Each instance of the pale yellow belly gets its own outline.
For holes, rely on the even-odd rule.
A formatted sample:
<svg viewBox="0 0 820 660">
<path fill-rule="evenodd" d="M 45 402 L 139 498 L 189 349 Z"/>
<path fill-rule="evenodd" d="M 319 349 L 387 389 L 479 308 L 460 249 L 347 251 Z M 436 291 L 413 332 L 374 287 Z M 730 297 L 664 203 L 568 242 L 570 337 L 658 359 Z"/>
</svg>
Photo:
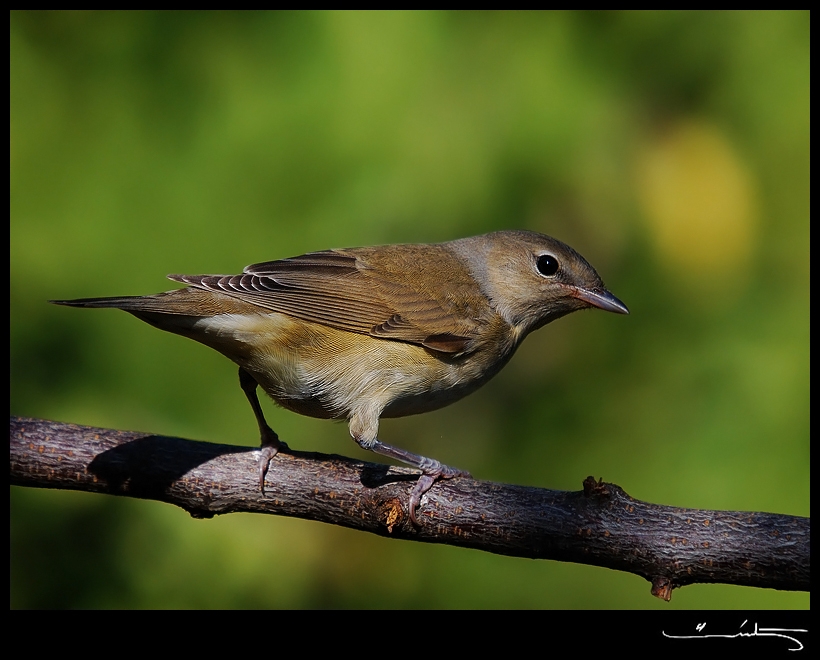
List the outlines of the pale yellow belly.
<svg viewBox="0 0 820 660">
<path fill-rule="evenodd" d="M 474 353 L 466 358 L 447 358 L 416 345 L 337 330 L 276 313 L 261 315 L 222 315 L 197 319 L 186 335 L 219 351 L 248 371 L 268 394 L 282 406 L 304 415 L 323 418 L 346 418 L 365 407 L 377 416 L 398 417 L 437 409 L 463 397 L 478 388 L 500 369 L 510 356 L 492 360 L 489 368 L 482 367 L 482 356 Z"/>
</svg>

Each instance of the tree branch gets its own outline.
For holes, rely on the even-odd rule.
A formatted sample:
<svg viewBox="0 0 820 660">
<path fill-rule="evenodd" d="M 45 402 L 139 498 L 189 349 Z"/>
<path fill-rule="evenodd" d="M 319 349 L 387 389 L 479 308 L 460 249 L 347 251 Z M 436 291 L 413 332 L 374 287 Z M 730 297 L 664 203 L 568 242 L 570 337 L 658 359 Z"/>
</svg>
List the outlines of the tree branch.
<svg viewBox="0 0 820 660">
<path fill-rule="evenodd" d="M 725 583 L 788 590 L 810 590 L 810 518 L 774 514 L 683 509 L 646 503 L 630 498 L 620 487 L 586 478 L 582 492 L 567 492 L 500 484 L 464 478 L 440 481 L 426 494 L 418 511 L 420 527 L 413 526 L 407 515 L 408 494 L 419 473 L 408 469 L 355 461 L 344 457 L 302 452 L 279 453 L 271 462 L 264 495 L 257 489 L 257 450 L 148 434 L 87 427 L 27 418 L 10 417 L 10 471 L 12 485 L 79 490 L 156 500 L 178 505 L 199 519 L 234 512 L 268 513 L 321 521 L 392 537 L 475 548 L 499 554 L 591 564 L 634 573 L 652 582 L 652 594 L 669 601 L 672 589 L 694 583 Z"/>
</svg>

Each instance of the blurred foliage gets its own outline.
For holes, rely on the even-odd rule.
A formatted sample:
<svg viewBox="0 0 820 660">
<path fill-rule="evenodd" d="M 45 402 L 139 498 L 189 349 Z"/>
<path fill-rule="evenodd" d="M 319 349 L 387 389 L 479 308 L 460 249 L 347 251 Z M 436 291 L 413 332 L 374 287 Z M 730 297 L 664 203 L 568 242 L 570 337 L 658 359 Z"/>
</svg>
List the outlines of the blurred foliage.
<svg viewBox="0 0 820 660">
<path fill-rule="evenodd" d="M 575 314 L 531 335 L 507 368 L 480 392 L 439 412 L 382 423 L 383 439 L 469 470 L 482 479 L 576 490 L 587 475 L 603 476 L 642 500 L 681 506 L 809 515 L 809 89 L 810 18 L 808 12 L 474 13 L 205 13 L 11 12 L 10 22 L 11 413 L 254 446 L 258 434 L 232 365 L 212 350 L 154 329 L 120 312 L 74 310 L 47 305 L 46 299 L 149 293 L 173 288 L 165 273 L 236 273 L 246 264 L 331 247 L 444 240 L 504 228 L 526 228 L 558 236 L 583 253 L 633 312 L 628 318 L 596 313 Z M 717 585 L 687 586 L 668 605 L 649 596 L 649 584 L 637 577 L 587 566 L 495 556 L 476 551 L 395 541 L 304 521 L 240 514 L 202 522 L 166 505 L 76 493 L 11 488 L 11 607 L 293 607 L 808 608 L 808 595 Z M 292 447 L 364 457 L 343 426 L 267 408 L 271 424 Z"/>
</svg>

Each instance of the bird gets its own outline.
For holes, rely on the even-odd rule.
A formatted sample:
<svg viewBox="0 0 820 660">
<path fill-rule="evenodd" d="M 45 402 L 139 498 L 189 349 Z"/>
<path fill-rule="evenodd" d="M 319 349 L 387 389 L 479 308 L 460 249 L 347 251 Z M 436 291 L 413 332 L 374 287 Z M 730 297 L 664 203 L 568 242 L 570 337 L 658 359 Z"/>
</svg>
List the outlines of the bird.
<svg viewBox="0 0 820 660">
<path fill-rule="evenodd" d="M 574 311 L 592 308 L 628 315 L 628 307 L 607 290 L 595 269 L 573 248 L 550 236 L 523 230 L 504 230 L 440 243 L 402 244 L 327 250 L 250 265 L 239 275 L 167 275 L 186 287 L 152 295 L 53 300 L 55 304 L 89 308 L 118 308 L 157 328 L 190 338 L 218 351 L 238 365 L 240 385 L 253 410 L 262 439 L 257 475 L 262 494 L 270 460 L 287 447 L 265 421 L 256 391 L 259 386 L 281 407 L 309 417 L 347 420 L 351 437 L 363 448 L 414 467 L 422 472 L 409 497 L 409 519 L 418 527 L 417 510 L 425 493 L 440 479 L 470 477 L 469 473 L 386 443 L 379 438 L 379 419 L 406 416 L 440 409 L 474 392 L 503 368 L 529 333 Z"/>
</svg>

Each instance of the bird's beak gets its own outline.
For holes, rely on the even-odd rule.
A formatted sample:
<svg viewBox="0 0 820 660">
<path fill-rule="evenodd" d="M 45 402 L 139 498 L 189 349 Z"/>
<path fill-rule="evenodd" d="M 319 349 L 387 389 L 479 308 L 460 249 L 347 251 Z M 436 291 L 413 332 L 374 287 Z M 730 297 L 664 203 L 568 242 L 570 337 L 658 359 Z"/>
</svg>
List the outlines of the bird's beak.
<svg viewBox="0 0 820 660">
<path fill-rule="evenodd" d="M 608 291 L 604 289 L 588 289 L 577 287 L 572 287 L 572 295 L 577 298 L 593 306 L 609 312 L 624 314 L 630 314 L 627 306 L 616 297 Z"/>
</svg>

